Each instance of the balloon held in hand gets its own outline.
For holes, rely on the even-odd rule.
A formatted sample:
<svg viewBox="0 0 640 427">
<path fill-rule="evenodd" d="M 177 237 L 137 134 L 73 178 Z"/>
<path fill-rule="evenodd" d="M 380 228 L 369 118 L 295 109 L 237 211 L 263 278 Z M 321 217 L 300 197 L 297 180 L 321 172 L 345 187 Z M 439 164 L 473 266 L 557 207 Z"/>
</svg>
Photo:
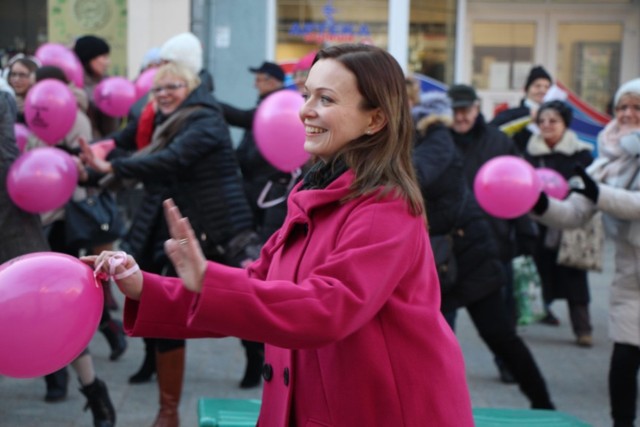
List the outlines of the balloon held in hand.
<svg viewBox="0 0 640 427">
<path fill-rule="evenodd" d="M 569 185 L 566 179 L 558 172 L 549 168 L 536 168 L 536 173 L 540 179 L 542 187 L 542 191 L 546 193 L 550 197 L 562 200 L 569 194 Z"/>
<path fill-rule="evenodd" d="M 103 290 L 97 285 L 91 269 L 76 258 L 60 253 L 40 252 L 18 257 L 0 265 L 0 326 L 0 342 L 3 349 L 0 353 L 0 374 L 17 378 L 31 378 L 46 375 L 62 368 L 75 359 L 87 346 L 98 327 L 103 307 Z"/>
<path fill-rule="evenodd" d="M 474 180 L 474 192 L 478 202 L 484 210 L 493 216 L 506 219 L 515 218 L 529 212 L 537 200 L 541 189 L 540 179 L 531 165 L 520 157 L 506 155 L 496 157 L 486 162 L 478 171 Z"/>
</svg>

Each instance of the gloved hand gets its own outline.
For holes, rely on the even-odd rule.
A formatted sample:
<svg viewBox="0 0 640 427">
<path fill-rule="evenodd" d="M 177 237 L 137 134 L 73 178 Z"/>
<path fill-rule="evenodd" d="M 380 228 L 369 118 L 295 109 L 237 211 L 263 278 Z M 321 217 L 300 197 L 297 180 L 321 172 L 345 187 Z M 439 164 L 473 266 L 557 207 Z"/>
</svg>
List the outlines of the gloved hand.
<svg viewBox="0 0 640 427">
<path fill-rule="evenodd" d="M 542 191 L 541 191 L 538 199 L 534 205 L 531 210 L 534 213 L 538 215 L 543 215 L 546 211 L 548 208 L 549 204 L 549 200 L 547 194 Z"/>
<path fill-rule="evenodd" d="M 584 188 L 572 188 L 571 191 L 582 194 L 589 199 L 594 203 L 597 203 L 598 198 L 599 194 L 599 188 L 597 183 L 590 177 L 582 166 L 576 165 L 574 170 L 582 180 L 584 184 Z"/>
</svg>

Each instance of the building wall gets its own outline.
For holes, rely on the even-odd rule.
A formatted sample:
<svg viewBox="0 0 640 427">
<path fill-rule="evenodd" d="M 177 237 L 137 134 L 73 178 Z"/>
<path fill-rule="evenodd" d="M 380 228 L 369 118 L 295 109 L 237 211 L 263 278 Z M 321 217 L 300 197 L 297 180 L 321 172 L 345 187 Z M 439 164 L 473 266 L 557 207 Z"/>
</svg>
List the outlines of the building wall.
<svg viewBox="0 0 640 427">
<path fill-rule="evenodd" d="M 191 25 L 191 0 L 128 0 L 127 4 L 128 28 L 128 41 L 127 58 L 128 68 L 127 77 L 134 78 L 138 74 L 141 62 L 146 52 L 153 47 L 158 47 L 172 36 L 183 32 L 190 31 Z"/>
</svg>

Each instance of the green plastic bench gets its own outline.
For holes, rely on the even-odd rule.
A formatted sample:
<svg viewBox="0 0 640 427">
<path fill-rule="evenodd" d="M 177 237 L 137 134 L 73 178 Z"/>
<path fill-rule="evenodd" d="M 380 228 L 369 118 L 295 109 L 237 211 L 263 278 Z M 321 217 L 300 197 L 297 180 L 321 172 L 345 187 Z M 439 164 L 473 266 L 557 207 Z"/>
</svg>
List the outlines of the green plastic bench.
<svg viewBox="0 0 640 427">
<path fill-rule="evenodd" d="M 473 408 L 473 414 L 476 427 L 592 427 L 591 425 L 561 411 L 520 409 L 480 408 Z"/>
<path fill-rule="evenodd" d="M 592 427 L 591 425 L 560 411 L 522 409 L 474 408 L 473 413 L 476 427 Z M 230 399 L 200 398 L 198 402 L 199 427 L 254 427 L 258 417 L 261 401 L 256 399 Z"/>
<path fill-rule="evenodd" d="M 257 399 L 228 399 L 200 398 L 198 402 L 198 418 L 200 427 L 255 427 L 260 409 L 261 401 Z"/>
</svg>

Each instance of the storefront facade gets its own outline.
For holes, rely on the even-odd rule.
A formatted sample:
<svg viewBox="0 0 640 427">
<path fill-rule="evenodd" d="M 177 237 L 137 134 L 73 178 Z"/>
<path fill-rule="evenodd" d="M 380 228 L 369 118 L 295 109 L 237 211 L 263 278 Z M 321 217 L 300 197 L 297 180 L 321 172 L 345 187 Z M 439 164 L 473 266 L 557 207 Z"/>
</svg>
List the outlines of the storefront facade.
<svg viewBox="0 0 640 427">
<path fill-rule="evenodd" d="M 523 83 L 530 66 L 540 64 L 569 89 L 600 111 L 605 111 L 607 104 L 619 83 L 640 75 L 640 0 L 176 0 L 127 0 L 124 13 L 118 9 L 125 3 L 118 0 L 8 0 L 2 2 L 0 41 L 5 49 L 32 51 L 45 41 L 69 42 L 69 27 L 55 15 L 63 7 L 84 18 L 73 31 L 96 32 L 96 11 L 113 11 L 99 16 L 126 17 L 114 26 L 119 41 L 126 44 L 126 53 L 116 48 L 116 64 L 122 64 L 115 73 L 135 77 L 143 52 L 179 32 L 192 30 L 203 42 L 207 67 L 215 75 L 218 96 L 223 100 L 249 106 L 255 102 L 256 94 L 248 67 L 258 65 L 265 60 L 274 60 L 288 67 L 305 54 L 328 44 L 351 42 L 371 43 L 389 50 L 408 73 L 418 73 L 448 84 L 460 82 L 474 84 L 483 98 L 483 111 L 490 117 L 496 104 L 504 103 L 514 104 L 521 98 Z"/>
</svg>

